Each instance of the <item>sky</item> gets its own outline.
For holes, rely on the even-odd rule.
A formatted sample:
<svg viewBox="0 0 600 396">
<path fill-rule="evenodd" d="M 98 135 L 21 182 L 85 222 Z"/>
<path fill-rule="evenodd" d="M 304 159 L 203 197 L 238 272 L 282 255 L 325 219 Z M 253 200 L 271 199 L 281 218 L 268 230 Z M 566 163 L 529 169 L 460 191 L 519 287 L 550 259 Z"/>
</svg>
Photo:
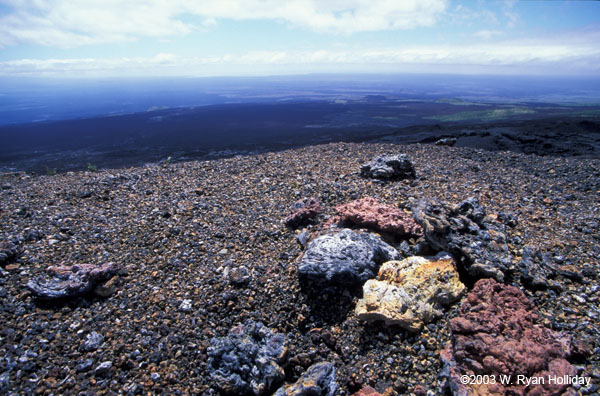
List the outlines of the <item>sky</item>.
<svg viewBox="0 0 600 396">
<path fill-rule="evenodd" d="M 600 75 L 600 1 L 553 1 L 351 0 L 0 0 L 0 75 L 12 77 L 27 76 L 74 77 L 171 76 L 224 76 L 279 75 L 318 73 L 436 73 L 558 75 Z"/>
</svg>

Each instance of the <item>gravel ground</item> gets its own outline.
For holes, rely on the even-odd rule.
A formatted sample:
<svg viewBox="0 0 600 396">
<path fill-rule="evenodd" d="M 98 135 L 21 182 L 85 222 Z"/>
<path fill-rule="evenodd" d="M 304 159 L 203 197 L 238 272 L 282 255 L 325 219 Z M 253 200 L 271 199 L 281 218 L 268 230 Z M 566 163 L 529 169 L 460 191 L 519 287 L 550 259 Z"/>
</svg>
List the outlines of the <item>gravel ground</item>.
<svg viewBox="0 0 600 396">
<path fill-rule="evenodd" d="M 321 200 L 326 215 L 334 215 L 333 206 L 367 196 L 404 208 L 423 196 L 456 203 L 475 195 L 491 215 L 509 211 L 519 219 L 509 246 L 516 264 L 527 244 L 547 252 L 557 264 L 574 266 L 584 274 L 582 281 L 559 278 L 561 290 L 525 291 L 536 305 L 544 323 L 553 329 L 571 332 L 588 344 L 592 353 L 576 366 L 596 384 L 600 384 L 600 321 L 598 273 L 600 265 L 600 163 L 596 160 L 528 155 L 429 145 L 355 144 L 338 143 L 253 156 L 126 169 L 41 176 L 7 174 L 0 176 L 0 240 L 20 240 L 21 258 L 4 266 L 0 276 L 0 394 L 219 394 L 211 380 L 206 350 L 211 338 L 225 335 L 230 328 L 248 319 L 259 321 L 278 332 L 288 334 L 289 358 L 285 367 L 286 381 L 294 382 L 310 364 L 323 360 L 335 363 L 341 394 L 351 394 L 366 384 L 390 394 L 438 394 L 439 352 L 450 338 L 448 320 L 456 315 L 458 303 L 420 333 L 414 335 L 397 328 L 360 322 L 353 313 L 360 289 L 329 296 L 298 284 L 296 261 L 302 252 L 294 231 L 282 224 L 290 206 L 300 198 L 315 196 Z M 54 305 L 36 301 L 24 285 L 51 265 L 100 264 L 113 261 L 124 267 L 113 295 L 107 298 L 77 298 Z M 415 163 L 417 180 L 384 183 L 359 177 L 360 165 L 383 153 L 406 153 Z M 239 282 L 240 266 L 248 268 L 249 282 Z"/>
</svg>

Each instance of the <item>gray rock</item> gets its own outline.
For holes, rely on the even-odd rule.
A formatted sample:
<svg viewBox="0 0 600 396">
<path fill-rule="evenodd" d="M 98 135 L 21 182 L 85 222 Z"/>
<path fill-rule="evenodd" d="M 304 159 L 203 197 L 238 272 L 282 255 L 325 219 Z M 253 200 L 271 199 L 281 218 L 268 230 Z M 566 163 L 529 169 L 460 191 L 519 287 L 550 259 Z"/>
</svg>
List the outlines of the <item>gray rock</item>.
<svg viewBox="0 0 600 396">
<path fill-rule="evenodd" d="M 397 179 L 416 178 L 416 173 L 413 164 L 407 155 L 403 154 L 398 154 L 396 155 L 382 155 L 377 157 L 371 161 L 362 165 L 361 168 L 361 176 L 366 177 L 380 179 Z"/>
<path fill-rule="evenodd" d="M 501 282 L 504 281 L 505 274 L 512 271 L 511 259 L 506 242 L 506 235 L 502 232 L 503 226 L 486 220 L 486 214 L 476 198 L 470 198 L 456 205 L 452 205 L 433 200 L 423 199 L 419 202 L 414 212 L 415 219 L 423 228 L 426 240 L 433 248 L 449 252 L 457 259 L 457 266 L 464 268 L 469 275 L 477 279 L 491 277 Z"/>
<path fill-rule="evenodd" d="M 223 394 L 232 395 L 262 395 L 273 389 L 277 385 L 283 381 L 285 375 L 281 365 L 287 356 L 286 340 L 284 334 L 276 334 L 259 322 L 250 320 L 231 329 L 227 337 L 218 337 L 211 339 L 207 352 L 209 358 L 208 363 L 211 370 L 211 378 L 214 384 Z"/>
<path fill-rule="evenodd" d="M 25 286 L 38 298 L 44 300 L 51 300 L 75 297 L 91 293 L 99 286 L 110 280 L 115 275 L 121 270 L 120 265 L 110 262 L 99 266 L 90 264 L 81 264 L 70 266 L 61 266 L 49 267 L 47 271 L 51 274 L 50 278 L 40 276 L 28 282 Z"/>
<path fill-rule="evenodd" d="M 99 364 L 94 371 L 94 375 L 97 376 L 106 376 L 109 374 L 112 367 L 112 362 L 110 361 L 106 361 Z"/>
<path fill-rule="evenodd" d="M 0 391 L 7 391 L 10 387 L 10 372 L 7 371 L 1 374 L 0 375 Z"/>
<path fill-rule="evenodd" d="M 192 301 L 189 299 L 184 299 L 181 303 L 179 307 L 179 310 L 183 312 L 190 312 L 192 309 Z"/>
<path fill-rule="evenodd" d="M 287 388 L 282 387 L 278 389 L 274 396 L 334 396 L 338 390 L 338 386 L 336 380 L 336 370 L 332 363 L 326 362 L 321 362 L 310 366 L 304 374 L 291 386 Z"/>
<path fill-rule="evenodd" d="M 94 362 L 92 359 L 87 359 L 83 361 L 75 366 L 76 373 L 77 372 L 85 372 L 89 371 L 92 367 Z"/>
<path fill-rule="evenodd" d="M 298 270 L 300 278 L 310 282 L 340 286 L 349 286 L 360 285 L 368 279 L 373 278 L 377 271 L 377 267 L 383 262 L 399 258 L 399 253 L 392 247 L 373 234 L 355 232 L 348 229 L 344 229 L 337 233 L 321 236 L 312 241 L 308 246 L 301 259 Z"/>
<path fill-rule="evenodd" d="M 310 232 L 306 230 L 303 230 L 301 233 L 296 236 L 296 238 L 298 242 L 302 248 L 305 248 L 310 238 Z"/>
<path fill-rule="evenodd" d="M 86 337 L 85 341 L 82 344 L 80 348 L 83 352 L 89 352 L 97 350 L 102 344 L 104 341 L 104 337 L 100 334 L 94 331 L 94 332 L 89 333 Z"/>
</svg>

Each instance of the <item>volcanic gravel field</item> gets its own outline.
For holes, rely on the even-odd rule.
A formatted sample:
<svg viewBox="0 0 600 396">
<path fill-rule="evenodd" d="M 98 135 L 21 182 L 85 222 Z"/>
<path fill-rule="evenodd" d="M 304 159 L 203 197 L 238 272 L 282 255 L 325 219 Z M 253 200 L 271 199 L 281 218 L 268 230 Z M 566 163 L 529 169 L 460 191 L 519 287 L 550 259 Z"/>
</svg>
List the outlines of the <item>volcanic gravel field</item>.
<svg viewBox="0 0 600 396">
<path fill-rule="evenodd" d="M 92 172 L 72 172 L 50 176 L 34 176 L 22 173 L 0 175 L 0 241 L 11 242 L 18 250 L 16 257 L 6 256 L 0 274 L 0 393 L 10 395 L 223 394 L 222 384 L 215 383 L 210 343 L 251 319 L 286 338 L 287 357 L 281 363 L 286 378 L 263 392 L 269 396 L 282 385 L 294 383 L 313 363 L 331 362 L 336 370 L 337 395 L 351 395 L 368 384 L 382 394 L 442 395 L 442 351 L 451 338 L 450 320 L 456 317 L 466 294 L 420 331 L 413 334 L 399 327 L 361 321 L 353 311 L 363 292 L 360 287 L 325 293 L 319 286 L 299 282 L 298 263 L 304 249 L 296 238 L 305 228 L 315 238 L 336 206 L 367 196 L 410 213 L 421 197 L 455 204 L 475 196 L 492 219 L 502 212 L 511 214 L 517 221 L 507 232 L 510 259 L 516 267 L 527 245 L 544 252 L 554 264 L 570 268 L 578 276 L 556 275 L 553 288 L 531 289 L 522 284 L 518 275 L 505 280 L 522 291 L 534 305 L 541 326 L 575 337 L 586 348 L 571 361 L 580 376 L 591 377 L 591 384 L 571 389 L 576 394 L 597 394 L 600 381 L 600 288 L 597 275 L 600 268 L 600 161 L 573 157 L 547 157 L 446 146 L 336 143 L 267 154 Z M 111 262 L 121 268 L 107 297 L 88 295 L 50 302 L 37 299 L 25 285 L 45 273 L 48 266 L 83 264 L 102 265 Z M 360 177 L 360 166 L 380 154 L 407 154 L 414 164 L 416 179 L 382 181 Z M 283 223 L 295 201 L 316 196 L 324 210 L 316 222 L 293 230 Z M 476 281 L 460 274 L 469 290 Z M 415 238 L 406 241 L 413 247 Z"/>
</svg>

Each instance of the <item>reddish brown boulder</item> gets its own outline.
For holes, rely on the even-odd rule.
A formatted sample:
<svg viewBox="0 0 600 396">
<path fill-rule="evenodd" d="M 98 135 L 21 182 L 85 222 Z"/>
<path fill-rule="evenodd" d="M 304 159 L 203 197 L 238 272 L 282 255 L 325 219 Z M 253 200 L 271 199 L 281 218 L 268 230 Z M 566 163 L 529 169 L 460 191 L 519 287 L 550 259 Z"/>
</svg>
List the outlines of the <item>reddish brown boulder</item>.
<svg viewBox="0 0 600 396">
<path fill-rule="evenodd" d="M 368 228 L 402 237 L 419 236 L 423 234 L 421 227 L 413 219 L 411 215 L 396 207 L 389 205 L 379 203 L 377 199 L 370 197 L 366 197 L 336 207 L 335 209 L 339 214 L 337 221 L 351 224 L 356 226 Z"/>
<path fill-rule="evenodd" d="M 295 229 L 315 219 L 322 211 L 321 204 L 317 198 L 311 197 L 298 201 L 291 206 L 289 216 L 285 220 L 285 224 L 290 227 Z"/>
<path fill-rule="evenodd" d="M 91 264 L 78 264 L 70 266 L 50 266 L 47 270 L 51 276 L 50 278 L 40 277 L 28 282 L 26 286 L 36 297 L 45 300 L 50 300 L 75 297 L 93 293 L 99 296 L 106 297 L 114 292 L 115 277 L 121 269 L 119 265 L 115 263 L 109 262 L 99 266 Z"/>
<path fill-rule="evenodd" d="M 478 281 L 460 308 L 459 316 L 451 320 L 453 340 L 440 355 L 445 364 L 442 376 L 447 378 L 451 390 L 454 395 L 569 395 L 571 387 L 567 384 L 554 383 L 550 378 L 571 378 L 576 375 L 576 370 L 567 360 L 577 348 L 574 341 L 567 335 L 553 331 L 541 324 L 531 302 L 518 288 L 499 283 L 492 279 L 484 279 Z M 473 384 L 465 383 L 464 378 L 469 379 L 474 378 Z M 484 377 L 470 377 L 479 375 Z"/>
<path fill-rule="evenodd" d="M 362 389 L 352 395 L 353 396 L 381 396 L 381 394 L 376 391 L 376 390 L 369 386 L 364 386 Z"/>
</svg>

